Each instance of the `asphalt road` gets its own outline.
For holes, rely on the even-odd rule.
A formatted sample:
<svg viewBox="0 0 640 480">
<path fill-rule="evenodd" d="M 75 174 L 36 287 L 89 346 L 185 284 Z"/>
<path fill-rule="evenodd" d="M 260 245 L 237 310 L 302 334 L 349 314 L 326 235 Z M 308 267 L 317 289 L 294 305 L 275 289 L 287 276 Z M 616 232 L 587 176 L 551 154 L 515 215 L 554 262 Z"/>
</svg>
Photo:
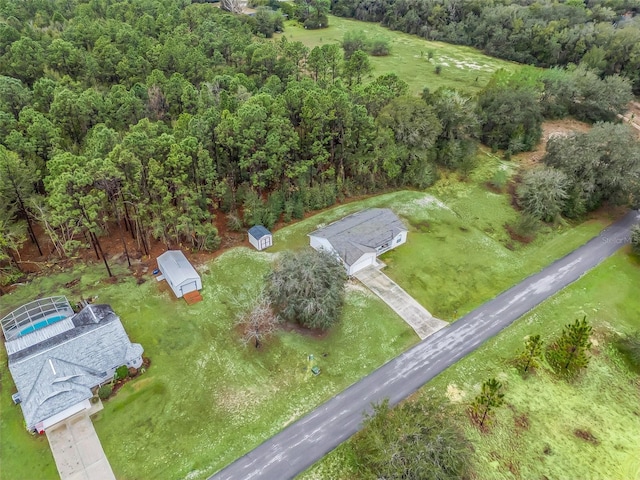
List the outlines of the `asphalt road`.
<svg viewBox="0 0 640 480">
<path fill-rule="evenodd" d="M 393 405 L 406 398 L 445 369 L 476 349 L 488 339 L 494 336 L 524 314 L 580 277 L 612 254 L 629 241 L 631 226 L 640 220 L 640 213 L 633 211 L 581 247 L 483 305 L 447 327 L 442 329 L 365 377 L 265 442 L 210 478 L 210 480 L 240 480 L 259 479 L 280 480 L 291 479 L 309 467 L 360 429 L 364 411 L 369 411 L 371 404 L 388 398 Z"/>
</svg>

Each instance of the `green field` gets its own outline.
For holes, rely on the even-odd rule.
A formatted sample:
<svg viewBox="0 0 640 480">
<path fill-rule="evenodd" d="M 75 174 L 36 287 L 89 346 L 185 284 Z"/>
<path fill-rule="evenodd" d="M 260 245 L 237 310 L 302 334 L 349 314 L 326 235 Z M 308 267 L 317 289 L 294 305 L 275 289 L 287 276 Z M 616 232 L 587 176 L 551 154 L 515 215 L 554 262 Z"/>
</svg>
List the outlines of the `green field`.
<svg viewBox="0 0 640 480">
<path fill-rule="evenodd" d="M 284 33 L 274 37 L 286 36 L 289 40 L 300 41 L 310 48 L 327 43 L 341 43 L 346 31 L 364 31 L 369 38 L 388 38 L 391 49 L 390 55 L 383 57 L 370 57 L 373 68 L 373 77 L 389 73 L 395 73 L 408 84 L 411 93 L 418 94 L 426 87 L 433 91 L 440 87 L 455 88 L 472 93 L 484 87 L 495 71 L 502 68 L 513 71 L 519 68 L 518 64 L 490 57 L 473 48 L 425 40 L 417 36 L 390 30 L 374 23 L 364 22 L 339 17 L 329 16 L 329 25 L 328 29 L 307 30 L 295 21 L 286 21 Z M 435 73 L 436 64 L 442 68 L 439 75 Z"/>
<path fill-rule="evenodd" d="M 473 441 L 476 478 L 489 480 L 543 478 L 556 478 L 632 480 L 640 476 L 640 394 L 637 375 L 630 371 L 611 341 L 616 335 L 640 330 L 640 297 L 636 294 L 640 280 L 640 260 L 630 255 L 626 248 L 519 320 L 512 326 L 428 383 L 421 391 L 447 398 L 459 406 L 458 411 L 466 426 L 466 435 Z M 563 326 L 585 314 L 594 327 L 594 350 L 586 374 L 572 384 L 557 379 L 544 369 L 524 380 L 510 364 L 510 360 L 522 348 L 524 336 L 538 334 L 547 341 L 559 332 Z M 494 424 L 488 434 L 482 434 L 466 420 L 463 413 L 470 400 L 478 393 L 481 382 L 494 375 L 505 385 L 506 405 L 499 410 Z M 345 443 L 299 478 L 306 480 L 329 478 L 346 480 L 356 478 L 355 460 L 350 445 Z M 577 428 L 590 432 L 596 440 L 590 443 L 575 435 Z"/>
<path fill-rule="evenodd" d="M 204 301 L 191 307 L 173 298 L 167 288 L 151 280 L 139 286 L 131 276 L 122 275 L 116 285 L 105 285 L 98 279 L 104 275 L 99 266 L 79 268 L 71 272 L 37 280 L 3 299 L 3 310 L 16 306 L 38 295 L 65 294 L 71 299 L 98 294 L 98 302 L 109 303 L 120 316 L 132 340 L 142 344 L 153 364 L 146 373 L 125 386 L 94 419 L 94 424 L 117 478 L 123 479 L 203 477 L 224 466 L 308 411 L 416 342 L 418 337 L 379 300 L 357 285 L 349 287 L 342 322 L 324 338 L 316 339 L 295 333 L 281 332 L 261 351 L 243 347 L 234 328 L 236 310 L 231 300 L 246 288 L 257 289 L 273 255 L 238 248 L 227 252 L 203 269 Z M 0 458 L 4 479 L 58 478 L 45 438 L 34 440 L 25 432 L 19 408 L 11 405 L 11 388 L 3 348 L 2 373 L 3 383 Z M 316 378 L 307 372 L 307 354 L 317 356 L 322 373 Z M 73 292 L 61 285 L 78 276 L 84 280 Z"/>
<path fill-rule="evenodd" d="M 167 287 L 148 278 L 140 286 L 122 265 L 115 267 L 119 278 L 116 284 L 105 283 L 102 265 L 78 266 L 73 270 L 39 278 L 2 298 L 3 313 L 37 297 L 64 294 L 72 301 L 98 295 L 98 302 L 109 303 L 120 316 L 133 342 L 141 343 L 153 364 L 145 374 L 126 385 L 94 419 L 95 426 L 118 479 L 205 477 L 219 469 L 416 342 L 418 337 L 387 307 L 357 283 L 349 283 L 342 323 L 321 339 L 280 331 L 261 352 L 242 346 L 234 326 L 240 293 L 257 290 L 277 251 L 306 247 L 310 230 L 367 206 L 391 207 L 405 219 L 410 229 L 408 244 L 382 258 L 389 266 L 386 271 L 436 315 L 450 319 L 481 303 L 595 235 L 607 222 L 589 221 L 580 225 L 544 229 L 536 242 L 525 246 L 513 245 L 502 225 L 518 215 L 509 204 L 508 195 L 492 193 L 484 184 L 497 168 L 511 168 L 493 157 L 483 155 L 482 164 L 466 183 L 446 176 L 427 192 L 399 191 L 338 206 L 275 232 L 275 247 L 266 254 L 240 247 L 228 251 L 201 268 L 204 301 L 191 307 L 173 298 Z M 3 478 L 56 478 L 56 470 L 45 439 L 34 439 L 24 431 L 20 410 L 11 404 L 12 387 L 2 348 L 0 442 Z M 307 372 L 307 354 L 318 357 L 322 374 L 315 378 Z M 79 278 L 78 284 L 70 289 L 63 284 Z M 438 281 L 422 281 L 436 275 Z"/>
<path fill-rule="evenodd" d="M 479 159 L 480 165 L 465 183 L 454 177 L 444 177 L 426 192 L 405 191 L 376 196 L 369 199 L 332 208 L 276 233 L 274 239 L 276 251 L 292 244 L 298 247 L 308 244 L 307 234 L 320 226 L 331 222 L 365 207 L 389 207 L 402 216 L 409 227 L 408 241 L 402 247 L 384 254 L 381 258 L 387 265 L 384 271 L 435 316 L 449 321 L 454 320 L 528 276 L 540 270 L 597 235 L 613 219 L 609 218 L 592 219 L 578 225 L 548 226 L 542 227 L 535 240 L 526 246 L 512 241 L 504 227 L 506 223 L 514 220 L 519 214 L 510 206 L 510 195 L 494 193 L 485 186 L 497 168 L 510 169 L 512 165 L 481 152 Z"/>
</svg>

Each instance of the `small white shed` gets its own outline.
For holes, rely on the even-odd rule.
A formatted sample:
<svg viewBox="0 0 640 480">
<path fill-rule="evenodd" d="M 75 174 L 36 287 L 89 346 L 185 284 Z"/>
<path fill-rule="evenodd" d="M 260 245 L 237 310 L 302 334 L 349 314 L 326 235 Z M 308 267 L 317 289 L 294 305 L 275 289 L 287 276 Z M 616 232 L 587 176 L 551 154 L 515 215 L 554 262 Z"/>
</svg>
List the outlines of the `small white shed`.
<svg viewBox="0 0 640 480">
<path fill-rule="evenodd" d="M 256 249 L 260 251 L 273 245 L 273 238 L 271 232 L 264 227 L 265 226 L 257 225 L 252 227 L 248 231 L 248 235 L 249 241 Z"/>
<path fill-rule="evenodd" d="M 201 278 L 185 256 L 181 250 L 170 250 L 160 255 L 157 259 L 158 267 L 162 275 L 173 291 L 177 298 L 181 298 L 185 294 L 202 289 L 202 285 Z"/>
</svg>

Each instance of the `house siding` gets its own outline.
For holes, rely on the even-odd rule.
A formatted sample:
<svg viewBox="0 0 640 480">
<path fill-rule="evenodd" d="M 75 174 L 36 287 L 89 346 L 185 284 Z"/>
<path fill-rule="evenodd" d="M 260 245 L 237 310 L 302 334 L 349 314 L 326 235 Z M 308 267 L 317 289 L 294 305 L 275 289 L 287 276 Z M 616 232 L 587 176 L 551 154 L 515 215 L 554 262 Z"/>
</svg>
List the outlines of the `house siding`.
<svg viewBox="0 0 640 480">
<path fill-rule="evenodd" d="M 257 239 L 250 234 L 248 236 L 250 244 L 257 250 L 260 251 L 265 249 L 273 245 L 272 235 L 266 235 L 258 239 Z"/>
<path fill-rule="evenodd" d="M 392 239 L 386 247 L 381 249 L 377 251 L 377 255 L 380 255 L 386 252 L 395 248 L 400 245 L 406 243 L 407 236 L 407 232 L 401 232 Z"/>
<path fill-rule="evenodd" d="M 349 267 L 347 271 L 348 275 L 353 275 L 360 270 L 369 266 L 373 266 L 375 263 L 376 255 L 372 252 L 370 253 L 366 253 L 359 259 Z"/>
<path fill-rule="evenodd" d="M 323 250 L 331 252 L 335 252 L 332 246 L 328 240 L 320 237 L 310 236 L 310 243 L 311 247 L 317 250 Z"/>
</svg>

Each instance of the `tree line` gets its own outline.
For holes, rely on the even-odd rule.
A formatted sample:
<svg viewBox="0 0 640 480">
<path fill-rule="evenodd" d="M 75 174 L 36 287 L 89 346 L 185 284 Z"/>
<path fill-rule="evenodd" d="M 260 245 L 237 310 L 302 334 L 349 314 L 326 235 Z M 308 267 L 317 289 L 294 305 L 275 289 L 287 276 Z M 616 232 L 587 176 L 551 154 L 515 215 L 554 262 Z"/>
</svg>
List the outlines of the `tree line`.
<svg viewBox="0 0 640 480">
<path fill-rule="evenodd" d="M 551 2 L 544 0 L 527 1 L 499 0 L 489 2 L 479 0 L 332 0 L 332 14 L 368 21 L 378 22 L 387 27 L 433 40 L 476 47 L 490 55 L 509 60 L 544 67 L 582 65 L 602 76 L 619 74 L 632 82 L 635 94 L 640 93 L 640 22 L 638 15 L 640 7 L 635 0 L 567 0 Z"/>
<path fill-rule="evenodd" d="M 216 249 L 220 241 L 213 219 L 224 214 L 230 229 L 301 218 L 306 211 L 327 207 L 347 196 L 401 187 L 426 188 L 436 180 L 441 167 L 468 173 L 474 166 L 478 141 L 515 153 L 533 147 L 539 138 L 542 118 L 574 114 L 591 121 L 614 119 L 632 95 L 629 81 L 619 76 L 601 78 L 587 71 L 522 69 L 517 75 L 499 71 L 477 98 L 452 90 L 424 91 L 420 99 L 409 95 L 406 83 L 392 73 L 371 79 L 369 57 L 361 50 L 330 43 L 310 50 L 299 42 L 256 38 L 251 22 L 208 5 L 170 0 L 11 2 L 0 0 L 1 25 L 0 64 L 0 223 L 3 227 L 0 242 L 5 281 L 18 275 L 20 245 L 29 239 L 43 255 L 74 256 L 82 245 L 94 248 L 97 258 L 104 258 L 100 238 L 114 229 L 129 232 L 135 239 L 138 253 L 147 254 L 154 238 L 173 248 L 180 245 L 197 250 Z M 47 246 L 40 245 L 36 229 L 45 233 Z M 126 240 L 121 237 L 126 257 Z"/>
</svg>

